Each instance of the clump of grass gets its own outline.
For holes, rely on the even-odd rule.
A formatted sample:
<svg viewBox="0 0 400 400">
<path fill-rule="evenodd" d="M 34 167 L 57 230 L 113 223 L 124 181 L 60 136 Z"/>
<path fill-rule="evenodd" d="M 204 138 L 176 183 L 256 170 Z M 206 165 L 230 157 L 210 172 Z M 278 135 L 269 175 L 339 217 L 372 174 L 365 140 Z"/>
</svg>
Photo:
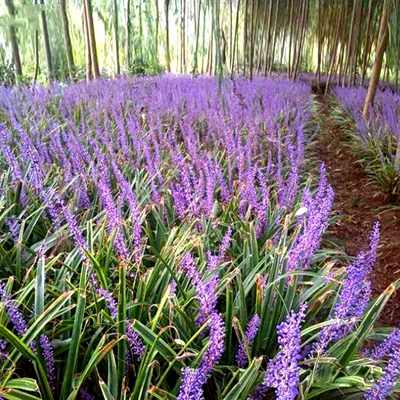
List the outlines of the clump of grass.
<svg viewBox="0 0 400 400">
<path fill-rule="evenodd" d="M 335 88 L 334 93 L 337 99 L 332 101 L 334 116 L 349 138 L 349 142 L 354 152 L 368 173 L 370 178 L 394 204 L 400 204 L 400 188 L 399 181 L 400 177 L 396 157 L 398 131 L 398 117 L 395 116 L 400 113 L 399 96 L 390 92 L 378 92 L 376 102 L 370 110 L 367 121 L 362 115 L 362 101 L 365 89 L 361 88 Z"/>
</svg>

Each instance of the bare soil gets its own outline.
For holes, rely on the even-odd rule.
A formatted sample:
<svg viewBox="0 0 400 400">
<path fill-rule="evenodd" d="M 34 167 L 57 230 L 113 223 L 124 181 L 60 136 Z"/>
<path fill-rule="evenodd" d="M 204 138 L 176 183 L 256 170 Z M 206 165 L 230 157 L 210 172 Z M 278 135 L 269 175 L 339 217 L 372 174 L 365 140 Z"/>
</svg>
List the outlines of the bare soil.
<svg viewBox="0 0 400 400">
<path fill-rule="evenodd" d="M 328 173 L 328 179 L 335 192 L 334 205 L 334 212 L 341 217 L 329 228 L 330 233 L 329 239 L 341 245 L 348 255 L 355 256 L 361 250 L 367 248 L 371 228 L 374 221 L 380 221 L 381 227 L 377 258 L 371 276 L 373 296 L 380 294 L 392 282 L 400 278 L 400 207 L 396 209 L 379 189 L 370 182 L 360 163 L 352 152 L 344 134 L 337 122 L 330 116 L 328 104 L 320 97 L 320 109 L 323 121 L 319 139 L 315 145 L 315 156 L 324 162 Z M 379 318 L 378 325 L 393 326 L 400 325 L 400 289 L 391 298 Z"/>
</svg>

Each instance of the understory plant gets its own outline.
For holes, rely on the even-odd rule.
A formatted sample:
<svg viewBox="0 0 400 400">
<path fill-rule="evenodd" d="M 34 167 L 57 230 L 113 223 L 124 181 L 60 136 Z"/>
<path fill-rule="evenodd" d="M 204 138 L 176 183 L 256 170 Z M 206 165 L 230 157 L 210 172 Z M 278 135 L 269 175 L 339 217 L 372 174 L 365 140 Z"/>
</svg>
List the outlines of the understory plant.
<svg viewBox="0 0 400 400">
<path fill-rule="evenodd" d="M 400 151 L 399 128 L 400 104 L 400 95 L 388 89 L 384 91 L 378 91 L 373 105 L 369 107 L 368 118 L 364 117 L 362 113 L 363 101 L 366 89 L 362 88 L 344 88 L 337 87 L 333 88 L 334 100 L 332 98 L 333 115 L 350 139 L 350 143 L 355 153 L 373 182 L 378 185 L 394 204 L 398 204 L 400 200 L 400 172 L 399 161 Z"/>
<path fill-rule="evenodd" d="M 379 297 L 371 298 L 369 277 L 379 239 L 379 225 L 371 227 L 371 240 L 345 268 L 338 265 L 334 253 L 321 247 L 322 235 L 327 227 L 334 194 L 328 182 L 323 164 L 312 178 L 304 162 L 304 149 L 313 133 L 308 85 L 284 80 L 223 81 L 219 88 L 214 79 L 164 76 L 73 84 L 69 87 L 0 88 L 0 113 L 5 118 L 0 127 L 0 291 L 0 396 L 5 399 L 218 399 L 225 400 L 258 399 L 389 398 L 398 392 L 398 330 L 374 327 L 375 320 L 400 282 L 394 282 Z M 364 345 L 375 340 L 378 346 L 367 351 Z"/>
</svg>

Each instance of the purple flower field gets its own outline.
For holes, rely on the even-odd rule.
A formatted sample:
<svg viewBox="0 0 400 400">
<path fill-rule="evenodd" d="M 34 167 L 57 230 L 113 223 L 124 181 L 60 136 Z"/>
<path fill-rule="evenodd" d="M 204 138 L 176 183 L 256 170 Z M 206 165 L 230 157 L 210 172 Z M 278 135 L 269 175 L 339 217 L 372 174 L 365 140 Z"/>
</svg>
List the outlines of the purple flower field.
<svg viewBox="0 0 400 400">
<path fill-rule="evenodd" d="M 345 269 L 334 251 L 323 247 L 323 234 L 327 229 L 334 196 L 323 165 L 307 158 L 306 152 L 318 129 L 314 100 L 310 97 L 308 84 L 281 79 L 228 80 L 165 76 L 148 78 L 122 78 L 61 86 L 0 88 L 0 330 L 0 399 L 191 399 L 306 399 L 341 398 L 343 394 L 357 398 L 379 399 L 397 392 L 399 362 L 378 350 L 385 344 L 368 353 L 362 351 L 367 340 L 396 336 L 391 331 L 374 328 L 374 322 L 398 284 L 371 299 L 369 273 L 374 262 L 379 235 L 378 225 L 373 226 L 370 243 Z M 394 353 L 398 352 L 398 342 L 390 341 Z"/>
</svg>

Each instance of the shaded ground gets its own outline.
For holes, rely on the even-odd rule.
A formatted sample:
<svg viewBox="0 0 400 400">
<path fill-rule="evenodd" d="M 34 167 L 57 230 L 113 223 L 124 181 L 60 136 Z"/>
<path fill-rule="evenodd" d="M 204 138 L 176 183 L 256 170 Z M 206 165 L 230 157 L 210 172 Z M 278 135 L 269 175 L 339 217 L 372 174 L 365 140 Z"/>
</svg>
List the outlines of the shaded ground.
<svg viewBox="0 0 400 400">
<path fill-rule="evenodd" d="M 395 210 L 378 188 L 368 182 L 368 178 L 360 164 L 352 153 L 339 126 L 329 115 L 329 106 L 320 98 L 321 103 L 320 108 L 322 115 L 324 115 L 320 138 L 316 144 L 315 149 L 316 156 L 325 163 L 329 181 L 335 191 L 334 206 L 335 213 L 342 216 L 338 221 L 330 226 L 331 239 L 341 244 L 348 255 L 356 255 L 360 249 L 366 249 L 371 228 L 374 221 L 379 220 L 381 224 L 381 232 L 377 258 L 371 277 L 373 296 L 379 294 L 393 281 L 400 278 L 400 209 Z M 400 289 L 391 298 L 381 315 L 379 321 L 379 325 L 400 325 Z"/>
</svg>

